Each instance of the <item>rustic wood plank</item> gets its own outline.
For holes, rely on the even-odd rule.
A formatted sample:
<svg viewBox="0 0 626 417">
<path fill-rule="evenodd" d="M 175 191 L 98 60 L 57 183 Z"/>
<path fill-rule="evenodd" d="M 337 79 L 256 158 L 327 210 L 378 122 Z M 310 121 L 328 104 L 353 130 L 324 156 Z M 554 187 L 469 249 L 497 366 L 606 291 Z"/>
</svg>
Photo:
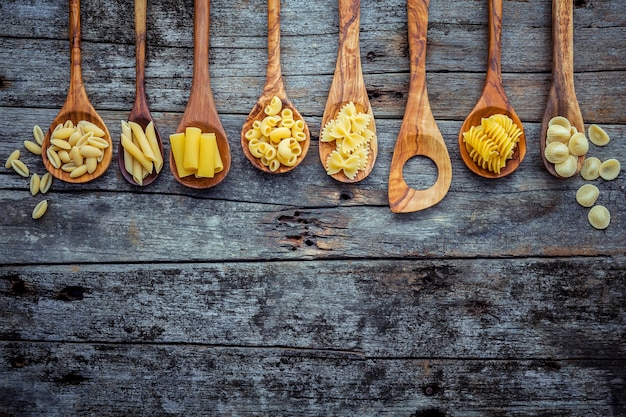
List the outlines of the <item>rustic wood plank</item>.
<svg viewBox="0 0 626 417">
<path fill-rule="evenodd" d="M 547 415 L 590 416 L 620 416 L 626 412 L 624 382 L 625 360 L 582 359 L 578 360 L 520 360 L 489 361 L 411 358 L 366 359 L 352 353 L 283 349 L 218 348 L 202 345 L 135 345 L 28 343 L 2 342 L 0 346 L 2 361 L 0 368 L 0 410 L 6 415 L 55 416 L 96 414 L 100 416 L 135 415 L 201 415 L 400 416 L 420 417 L 453 415 L 476 416 L 490 415 L 525 416 Z"/>
<path fill-rule="evenodd" d="M 0 269 L 0 311 L 12 311 L 0 323 L 0 339 L 21 341 L 197 344 L 256 347 L 282 346 L 292 348 L 357 352 L 368 357 L 402 357 L 511 359 L 553 358 L 562 359 L 589 358 L 626 359 L 625 333 L 626 317 L 626 259 L 619 257 L 533 259 L 501 261 L 497 259 L 413 261 L 319 261 L 158 265 L 140 264 L 118 265 L 68 265 L 36 267 L 4 267 Z M 35 252 L 39 259 L 47 253 L 43 249 Z"/>
</svg>

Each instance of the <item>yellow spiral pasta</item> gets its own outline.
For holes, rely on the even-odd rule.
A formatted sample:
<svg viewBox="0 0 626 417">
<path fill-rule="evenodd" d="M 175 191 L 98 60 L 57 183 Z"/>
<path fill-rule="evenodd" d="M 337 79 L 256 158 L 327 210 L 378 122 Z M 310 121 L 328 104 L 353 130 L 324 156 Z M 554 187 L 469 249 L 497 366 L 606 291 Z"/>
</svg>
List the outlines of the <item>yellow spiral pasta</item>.
<svg viewBox="0 0 626 417">
<path fill-rule="evenodd" d="M 503 114 L 495 114 L 487 118 L 483 118 L 480 125 L 472 127 L 463 133 L 463 140 L 470 158 L 480 167 L 494 173 L 498 174 L 505 166 L 507 160 L 512 158 L 516 147 L 522 134 L 521 129 L 515 124 L 511 118 Z"/>
</svg>

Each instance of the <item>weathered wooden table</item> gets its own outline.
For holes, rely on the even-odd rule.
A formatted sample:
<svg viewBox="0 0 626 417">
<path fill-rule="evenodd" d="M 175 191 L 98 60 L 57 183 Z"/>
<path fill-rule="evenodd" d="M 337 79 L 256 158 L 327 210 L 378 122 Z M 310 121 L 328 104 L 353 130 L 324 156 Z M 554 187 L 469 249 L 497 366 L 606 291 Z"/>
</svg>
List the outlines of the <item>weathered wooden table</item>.
<svg viewBox="0 0 626 417">
<path fill-rule="evenodd" d="M 335 64 L 338 36 L 337 1 L 282 1 L 282 63 L 287 92 L 309 124 L 313 140 L 305 162 L 289 174 L 274 177 L 254 169 L 238 146 L 241 126 L 263 88 L 266 60 L 266 2 L 213 0 L 211 7 L 210 71 L 215 100 L 231 144 L 233 166 L 225 181 L 213 189 L 201 191 L 181 187 L 167 169 L 151 187 L 137 188 L 124 181 L 115 162 L 103 177 L 80 186 L 55 181 L 47 196 L 51 207 L 41 220 L 31 220 L 31 210 L 44 196 L 30 196 L 27 179 L 0 168 L 0 416 L 240 415 L 357 416 L 626 416 L 626 209 L 624 172 L 615 181 L 594 180 L 612 216 L 608 230 L 593 230 L 574 196 L 583 179 L 558 180 L 545 172 L 538 149 L 539 129 L 551 78 L 551 8 L 549 0 L 504 1 L 502 67 L 506 93 L 526 127 L 528 155 L 516 173 L 497 181 L 479 178 L 464 166 L 458 154 L 457 133 L 483 88 L 487 50 L 487 1 L 431 1 L 426 65 L 429 99 L 453 162 L 452 188 L 442 202 L 424 211 L 401 215 L 390 212 L 387 197 L 388 168 L 406 104 L 409 75 L 406 4 L 404 0 L 362 1 L 361 52 L 365 79 L 377 122 L 380 153 L 373 173 L 361 183 L 347 185 L 327 177 L 317 155 L 320 123 Z M 64 102 L 69 79 L 68 10 L 64 0 L 4 0 L 0 5 L 0 150 L 2 162 L 18 147 L 32 171 L 43 174 L 42 161 L 22 148 L 36 123 L 46 129 Z M 592 146 L 589 155 L 626 161 L 626 2 L 606 0 L 574 0 L 575 85 L 586 125 L 601 124 L 613 139 L 604 149 Z M 83 70 L 87 92 L 117 141 L 134 99 L 134 45 L 132 1 L 82 1 Z M 155 0 L 148 4 L 147 90 L 150 107 L 164 137 L 175 131 L 187 101 L 192 73 L 193 1 Z M 426 188 L 434 181 L 433 165 L 419 159 L 404 169 L 412 186 Z"/>
</svg>

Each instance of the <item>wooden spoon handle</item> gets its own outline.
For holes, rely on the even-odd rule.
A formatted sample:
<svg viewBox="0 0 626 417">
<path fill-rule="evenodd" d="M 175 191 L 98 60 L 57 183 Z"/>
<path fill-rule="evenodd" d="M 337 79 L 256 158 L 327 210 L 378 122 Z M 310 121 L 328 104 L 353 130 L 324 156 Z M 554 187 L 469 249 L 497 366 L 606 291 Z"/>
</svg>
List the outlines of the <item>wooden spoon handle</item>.
<svg viewBox="0 0 626 417">
<path fill-rule="evenodd" d="M 70 50 L 70 79 L 68 97 L 80 97 L 86 101 L 87 97 L 82 77 L 81 39 L 80 3 L 80 0 L 69 0 L 69 28 Z"/>
<path fill-rule="evenodd" d="M 452 172 L 450 157 L 440 132 L 431 111 L 426 88 L 425 63 L 427 36 L 429 0 L 407 0 L 408 16 L 409 40 L 411 74 L 408 99 L 403 122 L 393 154 L 390 173 L 388 193 L 391 212 L 400 213 L 413 212 L 427 208 L 441 201 L 446 194 L 451 184 Z M 410 187 L 403 178 L 403 169 L 406 162 L 414 156 L 424 156 L 430 158 L 436 165 L 438 172 L 438 177 L 436 181 L 429 189 L 417 190 Z"/>
<path fill-rule="evenodd" d="M 574 86 L 573 45 L 573 3 L 569 0 L 554 0 L 552 5 L 553 21 L 552 31 L 553 45 L 552 86 L 551 91 L 555 98 L 559 102 L 557 106 L 561 116 L 567 117 L 572 122 L 576 122 L 576 126 L 581 132 L 585 128 L 582 124 L 582 117 L 576 97 Z"/>
<path fill-rule="evenodd" d="M 194 0 L 194 54 L 192 84 L 190 96 L 192 98 L 197 96 L 208 97 L 212 98 L 208 65 L 209 53 L 209 37 L 210 15 L 210 0 Z"/>
<path fill-rule="evenodd" d="M 146 43 L 146 24 L 147 0 L 135 0 L 134 8 L 135 22 L 135 41 L 136 63 L 136 97 L 133 112 L 139 112 L 144 106 L 147 112 L 147 106 L 145 94 L 145 65 Z"/>
<path fill-rule="evenodd" d="M 265 96 L 272 96 L 277 95 L 282 98 L 286 96 L 282 79 L 280 45 L 280 0 L 268 0 L 268 13 L 267 17 L 268 27 L 268 61 L 264 91 Z"/>
<path fill-rule="evenodd" d="M 501 70 L 501 46 L 502 24 L 503 3 L 502 0 L 489 0 L 489 10 L 488 14 L 489 18 L 489 34 L 488 57 L 488 62 L 486 87 L 496 88 L 502 85 Z"/>
<path fill-rule="evenodd" d="M 363 77 L 361 70 L 360 48 L 359 43 L 360 21 L 360 0 L 339 0 L 339 37 L 338 54 L 334 81 L 343 85 L 344 99 L 339 101 L 349 101 L 362 95 L 361 89 L 364 84 Z"/>
</svg>

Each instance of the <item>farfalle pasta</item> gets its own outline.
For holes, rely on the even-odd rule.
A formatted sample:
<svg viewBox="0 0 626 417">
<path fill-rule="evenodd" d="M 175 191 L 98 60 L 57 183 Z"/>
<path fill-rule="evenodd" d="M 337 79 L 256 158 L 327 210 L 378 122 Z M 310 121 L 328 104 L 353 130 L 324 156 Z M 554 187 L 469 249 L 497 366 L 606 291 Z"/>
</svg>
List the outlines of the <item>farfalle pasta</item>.
<svg viewBox="0 0 626 417">
<path fill-rule="evenodd" d="M 248 140 L 248 151 L 271 171 L 275 172 L 282 166 L 290 167 L 296 165 L 298 158 L 303 153 L 301 142 L 306 141 L 305 124 L 302 119 L 294 119 L 293 111 L 288 108 L 283 108 L 282 100 L 275 95 L 270 102 L 264 109 L 265 117 L 261 120 L 255 120 L 251 128 L 244 133 L 244 137 Z"/>
<path fill-rule="evenodd" d="M 473 126 L 468 130 L 463 133 L 463 139 L 467 150 L 471 159 L 480 167 L 494 173 L 499 174 L 506 164 L 507 160 L 511 159 L 522 134 L 520 128 L 515 124 L 511 118 L 503 114 L 495 114 L 487 118 L 482 118 L 480 126 Z"/>
<path fill-rule="evenodd" d="M 375 135 L 374 131 L 368 128 L 371 122 L 371 115 L 366 113 L 358 112 L 354 103 L 350 102 L 342 107 L 335 119 L 329 120 L 322 130 L 320 138 L 321 142 L 330 142 L 335 141 L 336 149 L 329 154 L 326 163 L 326 171 L 329 175 L 333 175 L 339 172 L 343 172 L 349 179 L 354 179 L 359 171 L 364 169 L 367 164 L 369 156 L 369 144 Z"/>
</svg>

